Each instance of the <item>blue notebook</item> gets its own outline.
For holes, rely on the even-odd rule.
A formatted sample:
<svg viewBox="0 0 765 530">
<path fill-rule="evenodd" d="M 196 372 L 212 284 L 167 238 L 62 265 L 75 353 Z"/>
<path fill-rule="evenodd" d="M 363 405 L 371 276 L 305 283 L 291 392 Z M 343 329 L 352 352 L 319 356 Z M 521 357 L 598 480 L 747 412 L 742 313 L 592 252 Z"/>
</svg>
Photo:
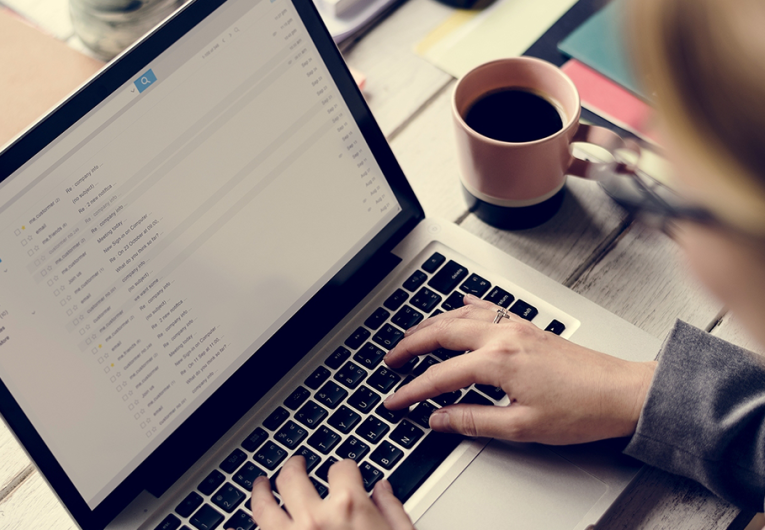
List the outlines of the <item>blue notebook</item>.
<svg viewBox="0 0 765 530">
<path fill-rule="evenodd" d="M 644 90 L 640 87 L 632 68 L 623 35 L 625 24 L 625 3 L 620 0 L 614 0 L 585 22 L 558 45 L 559 50 L 563 53 L 576 59 L 614 81 L 645 100 L 650 100 Z"/>
</svg>

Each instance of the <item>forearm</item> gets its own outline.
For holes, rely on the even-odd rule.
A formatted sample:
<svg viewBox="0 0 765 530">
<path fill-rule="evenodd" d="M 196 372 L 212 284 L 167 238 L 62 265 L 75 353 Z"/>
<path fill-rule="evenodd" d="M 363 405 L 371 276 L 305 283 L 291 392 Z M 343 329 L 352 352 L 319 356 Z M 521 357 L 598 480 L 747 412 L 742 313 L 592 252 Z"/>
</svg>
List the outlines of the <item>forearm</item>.
<svg viewBox="0 0 765 530">
<path fill-rule="evenodd" d="M 720 496 L 746 508 L 761 511 L 765 494 L 765 360 L 755 354 L 732 345 L 679 321 L 663 346 L 659 363 L 634 435 L 624 452 L 649 464 L 699 481 Z"/>
</svg>

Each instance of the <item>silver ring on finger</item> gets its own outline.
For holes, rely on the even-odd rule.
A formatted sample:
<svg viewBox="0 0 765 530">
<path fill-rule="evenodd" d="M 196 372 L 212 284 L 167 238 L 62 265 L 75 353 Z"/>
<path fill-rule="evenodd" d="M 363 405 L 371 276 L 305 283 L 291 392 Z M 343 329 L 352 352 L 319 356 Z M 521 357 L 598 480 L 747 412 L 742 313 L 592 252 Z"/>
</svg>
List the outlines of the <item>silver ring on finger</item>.
<svg viewBox="0 0 765 530">
<path fill-rule="evenodd" d="M 497 313 L 492 323 L 496 324 L 500 323 L 503 319 L 509 319 L 510 317 L 507 310 L 504 308 L 500 308 L 496 311 Z"/>
</svg>

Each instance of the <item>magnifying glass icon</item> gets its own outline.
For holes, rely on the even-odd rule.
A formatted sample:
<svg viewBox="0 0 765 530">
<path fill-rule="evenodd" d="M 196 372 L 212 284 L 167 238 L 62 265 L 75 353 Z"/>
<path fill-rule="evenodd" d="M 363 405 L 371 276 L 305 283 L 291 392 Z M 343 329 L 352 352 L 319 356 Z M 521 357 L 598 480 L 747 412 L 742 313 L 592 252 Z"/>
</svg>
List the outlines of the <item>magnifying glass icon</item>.
<svg viewBox="0 0 765 530">
<path fill-rule="evenodd" d="M 152 69 L 149 69 L 135 79 L 134 84 L 137 89 L 139 93 L 144 91 L 150 86 L 157 81 L 156 75 L 154 73 Z"/>
</svg>

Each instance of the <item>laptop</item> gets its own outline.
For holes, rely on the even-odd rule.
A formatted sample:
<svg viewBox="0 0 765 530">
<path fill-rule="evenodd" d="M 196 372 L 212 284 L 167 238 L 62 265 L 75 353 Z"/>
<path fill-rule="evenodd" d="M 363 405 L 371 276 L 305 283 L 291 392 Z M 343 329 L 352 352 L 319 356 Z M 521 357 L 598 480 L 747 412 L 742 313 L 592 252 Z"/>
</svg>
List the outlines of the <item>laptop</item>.
<svg viewBox="0 0 765 530">
<path fill-rule="evenodd" d="M 210 0 L 191 2 L 92 79 L 0 153 L 0 408 L 3 418 L 78 525 L 84 529 L 254 529 L 249 509 L 251 483 L 260 475 L 274 478 L 291 454 L 305 455 L 316 490 L 326 497 L 328 466 L 343 457 L 357 460 L 367 488 L 386 477 L 419 529 L 454 527 L 580 529 L 598 520 L 641 468 L 610 443 L 558 448 L 459 437 L 429 431 L 428 416 L 438 407 L 459 401 L 502 407 L 508 401 L 501 389 L 478 386 L 426 401 L 398 414 L 381 407 L 385 396 L 435 364 L 465 352 L 438 350 L 394 371 L 380 361 L 408 326 L 460 305 L 463 293 L 474 293 L 572 341 L 632 360 L 651 360 L 659 346 L 652 337 L 449 222 L 426 217 L 310 0 Z"/>
</svg>

